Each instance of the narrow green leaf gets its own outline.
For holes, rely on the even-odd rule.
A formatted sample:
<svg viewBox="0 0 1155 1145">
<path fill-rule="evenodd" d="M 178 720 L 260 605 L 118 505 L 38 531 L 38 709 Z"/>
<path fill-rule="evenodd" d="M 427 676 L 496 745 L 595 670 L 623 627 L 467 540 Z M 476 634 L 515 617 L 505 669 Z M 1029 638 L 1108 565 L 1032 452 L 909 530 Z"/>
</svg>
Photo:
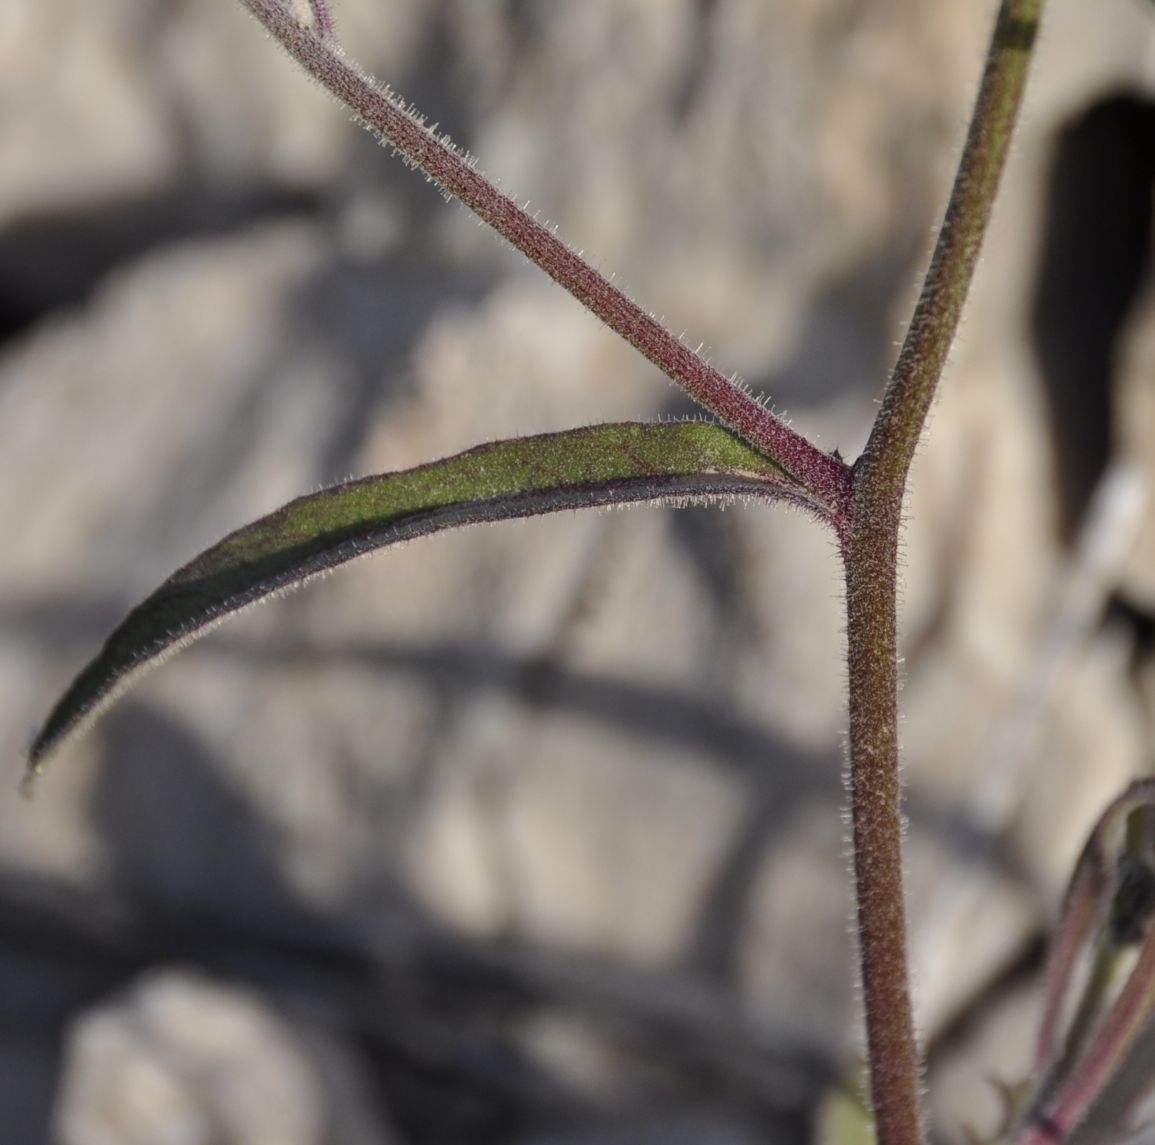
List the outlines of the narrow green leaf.
<svg viewBox="0 0 1155 1145">
<path fill-rule="evenodd" d="M 722 427 L 701 421 L 653 424 L 611 424 L 482 445 L 464 453 L 406 471 L 352 481 L 298 499 L 227 536 L 186 565 L 129 614 L 53 709 L 29 750 L 29 781 L 64 740 L 82 731 L 143 671 L 240 609 L 352 559 L 393 543 L 465 524 L 544 514 L 558 510 L 646 502 L 674 503 L 756 496 L 793 500 L 824 516 L 828 511 L 779 468 Z"/>
</svg>

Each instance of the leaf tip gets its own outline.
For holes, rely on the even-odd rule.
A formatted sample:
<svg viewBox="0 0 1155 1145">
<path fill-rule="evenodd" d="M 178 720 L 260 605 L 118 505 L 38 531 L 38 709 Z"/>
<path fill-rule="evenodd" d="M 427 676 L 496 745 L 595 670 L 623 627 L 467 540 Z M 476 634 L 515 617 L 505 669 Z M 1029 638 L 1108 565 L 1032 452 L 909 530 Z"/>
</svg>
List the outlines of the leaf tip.
<svg viewBox="0 0 1155 1145">
<path fill-rule="evenodd" d="M 24 799 L 31 800 L 34 796 L 37 783 L 43 770 L 46 753 L 46 745 L 44 741 L 44 728 L 30 734 L 24 755 L 24 772 L 19 783 L 19 792 Z"/>
<path fill-rule="evenodd" d="M 20 794 L 26 798 L 33 797 L 37 785 L 51 758 L 55 756 L 64 743 L 83 733 L 100 712 L 91 706 L 77 710 L 71 707 L 75 685 L 55 705 L 45 720 L 29 737 L 24 754 L 24 773 L 19 785 Z"/>
<path fill-rule="evenodd" d="M 41 769 L 39 765 L 29 762 L 25 768 L 25 772 L 19 783 L 19 793 L 23 799 L 30 801 L 34 798 L 36 785 L 40 775 Z"/>
</svg>

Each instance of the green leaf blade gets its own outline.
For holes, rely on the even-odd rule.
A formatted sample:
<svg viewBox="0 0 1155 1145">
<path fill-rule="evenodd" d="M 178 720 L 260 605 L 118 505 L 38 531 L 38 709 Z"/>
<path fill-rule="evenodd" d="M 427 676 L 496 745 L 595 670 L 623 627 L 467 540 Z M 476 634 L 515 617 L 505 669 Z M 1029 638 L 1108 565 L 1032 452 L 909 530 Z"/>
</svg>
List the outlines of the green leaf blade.
<svg viewBox="0 0 1155 1145">
<path fill-rule="evenodd" d="M 777 466 L 722 427 L 705 421 L 654 424 L 619 423 L 491 443 L 417 468 L 348 482 L 299 498 L 231 534 L 186 564 L 129 614 L 54 707 L 28 752 L 29 781 L 64 742 L 82 733 L 140 675 L 223 620 L 254 603 L 382 547 L 453 527 L 574 509 L 650 502 L 673 503 L 755 497 L 792 500 L 825 517 L 829 511 Z"/>
</svg>

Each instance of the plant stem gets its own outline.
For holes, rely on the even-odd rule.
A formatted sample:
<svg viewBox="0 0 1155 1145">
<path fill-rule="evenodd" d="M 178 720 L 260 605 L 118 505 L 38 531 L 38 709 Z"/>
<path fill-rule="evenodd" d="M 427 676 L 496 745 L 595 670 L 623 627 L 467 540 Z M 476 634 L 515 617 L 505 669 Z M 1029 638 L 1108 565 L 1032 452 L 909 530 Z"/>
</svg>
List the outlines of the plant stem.
<svg viewBox="0 0 1155 1145">
<path fill-rule="evenodd" d="M 423 122 L 404 103 L 353 67 L 334 46 L 298 23 L 282 0 L 241 0 L 291 56 L 374 131 L 450 195 L 455 196 L 723 422 L 803 484 L 825 506 L 828 519 L 840 525 L 848 508 L 849 471 L 842 461 L 823 452 L 779 419 L 742 387 L 716 370 L 593 268 L 544 225 L 500 191 L 460 152 Z"/>
<path fill-rule="evenodd" d="M 901 497 L 910 464 L 950 348 L 968 292 L 1006 158 L 1023 91 L 1044 0 L 1002 0 L 960 164 L 932 260 L 903 345 L 866 448 L 856 467 L 857 484 L 896 501 Z"/>
<path fill-rule="evenodd" d="M 328 0 L 310 0 L 310 6 L 313 17 L 315 33 L 323 40 L 329 41 L 335 39 L 336 34 L 334 21 L 328 6 Z"/>
<path fill-rule="evenodd" d="M 850 787 L 859 944 L 871 1078 L 871 1096 L 878 1141 L 884 1145 L 918 1145 L 923 1141 L 919 1056 L 910 996 L 901 849 L 902 823 L 897 728 L 897 567 L 903 496 L 910 464 L 961 315 L 1003 168 L 1025 82 L 1043 0 L 1004 0 L 1000 9 L 964 150 L 936 248 L 910 327 L 865 450 L 853 467 L 851 517 L 841 536 L 847 586 L 850 761 Z"/>
<path fill-rule="evenodd" d="M 809 489 L 838 533 L 846 572 L 850 703 L 850 771 L 855 875 L 873 1107 L 880 1145 L 920 1145 L 923 1135 L 919 1097 L 919 1058 L 912 1017 L 906 947 L 897 733 L 896 581 L 903 494 L 910 466 L 965 301 L 1004 164 L 1024 84 L 1043 0 L 1003 0 L 960 166 L 932 262 L 906 339 L 864 453 L 852 470 L 804 440 L 742 388 L 709 365 L 477 171 L 471 162 L 397 99 L 347 63 L 335 45 L 298 24 L 282 0 L 242 0 L 289 53 L 383 139 L 496 230 L 725 423 Z"/>
</svg>

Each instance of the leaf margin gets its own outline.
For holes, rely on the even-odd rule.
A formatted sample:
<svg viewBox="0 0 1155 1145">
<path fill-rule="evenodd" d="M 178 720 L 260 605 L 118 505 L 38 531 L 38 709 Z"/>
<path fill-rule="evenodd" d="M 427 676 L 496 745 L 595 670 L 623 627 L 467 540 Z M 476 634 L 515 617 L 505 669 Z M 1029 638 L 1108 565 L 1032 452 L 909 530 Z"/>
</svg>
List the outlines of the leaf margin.
<svg viewBox="0 0 1155 1145">
<path fill-rule="evenodd" d="M 302 585 L 343 564 L 396 543 L 466 525 L 542 515 L 567 509 L 612 507 L 644 503 L 683 505 L 748 498 L 786 500 L 828 520 L 834 511 L 772 461 L 727 428 L 708 420 L 610 423 L 491 442 L 412 468 L 346 481 L 297 498 L 230 533 L 186 563 L 132 609 L 58 699 L 27 749 L 24 791 L 28 794 L 50 758 L 69 742 L 80 737 L 144 674 L 224 621 L 260 601 Z M 406 494 L 408 507 L 389 502 L 390 492 Z"/>
</svg>

